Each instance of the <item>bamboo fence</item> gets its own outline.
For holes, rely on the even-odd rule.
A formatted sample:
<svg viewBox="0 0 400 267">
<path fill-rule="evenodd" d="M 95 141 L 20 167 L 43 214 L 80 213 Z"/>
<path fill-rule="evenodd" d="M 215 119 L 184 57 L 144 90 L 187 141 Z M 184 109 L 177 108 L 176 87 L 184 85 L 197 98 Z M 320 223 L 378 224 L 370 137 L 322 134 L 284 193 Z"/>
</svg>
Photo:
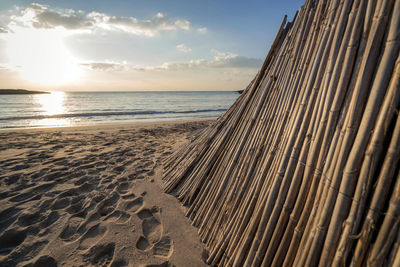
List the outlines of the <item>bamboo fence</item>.
<svg viewBox="0 0 400 267">
<path fill-rule="evenodd" d="M 400 97 L 400 0 L 307 0 L 290 23 L 285 17 L 261 69 L 243 93 L 226 113 L 196 136 L 191 143 L 182 147 L 164 160 L 164 190 L 173 194 L 188 207 L 187 215 L 199 230 L 199 236 L 209 249 L 207 263 L 211 265 L 228 266 L 400 266 L 400 119 L 399 115 Z"/>
</svg>

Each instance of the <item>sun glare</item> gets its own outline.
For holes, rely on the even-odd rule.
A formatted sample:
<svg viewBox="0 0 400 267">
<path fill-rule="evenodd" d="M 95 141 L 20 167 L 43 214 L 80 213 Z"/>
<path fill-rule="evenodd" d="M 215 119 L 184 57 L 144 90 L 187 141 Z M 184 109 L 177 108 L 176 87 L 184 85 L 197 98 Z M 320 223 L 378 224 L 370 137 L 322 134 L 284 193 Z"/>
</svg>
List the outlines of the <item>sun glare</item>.
<svg viewBox="0 0 400 267">
<path fill-rule="evenodd" d="M 61 126 L 68 126 L 72 125 L 71 119 L 61 117 L 53 116 L 51 115 L 63 114 L 68 113 L 67 109 L 65 105 L 66 95 L 64 92 L 53 92 L 50 94 L 39 94 L 33 96 L 36 103 L 39 104 L 39 109 L 40 115 L 47 116 L 51 116 L 49 117 L 41 118 L 37 120 L 33 120 L 30 124 L 34 127 Z"/>
<path fill-rule="evenodd" d="M 49 94 L 40 94 L 34 95 L 36 101 L 41 107 L 42 115 L 52 115 L 65 113 L 66 111 L 64 103 L 65 99 L 65 93 L 63 92 L 52 92 Z"/>
<path fill-rule="evenodd" d="M 36 29 L 16 28 L 13 34 L 9 34 L 7 41 L 7 54 L 10 66 L 19 72 L 26 79 L 37 84 L 50 85 L 61 85 L 77 79 L 80 73 L 80 69 L 75 60 L 63 43 L 63 38 L 66 36 L 62 29 L 40 30 Z"/>
</svg>

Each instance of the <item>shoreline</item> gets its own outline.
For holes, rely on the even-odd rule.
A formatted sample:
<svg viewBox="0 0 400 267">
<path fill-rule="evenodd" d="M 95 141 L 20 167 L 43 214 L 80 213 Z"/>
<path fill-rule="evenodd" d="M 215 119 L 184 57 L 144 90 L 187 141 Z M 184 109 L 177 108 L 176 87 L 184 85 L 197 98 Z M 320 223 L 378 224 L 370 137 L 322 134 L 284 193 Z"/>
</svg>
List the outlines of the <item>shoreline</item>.
<svg viewBox="0 0 400 267">
<path fill-rule="evenodd" d="M 86 266 L 90 265 L 135 266 L 206 266 L 203 260 L 205 248 L 198 238 L 197 231 L 185 215 L 185 209 L 176 198 L 163 192 L 161 179 L 162 171 L 161 160 L 193 137 L 194 133 L 209 125 L 214 120 L 204 119 L 168 122 L 59 127 L 11 129 L 0 130 L 0 158 L 0 265 L 23 265 L 30 264 Z"/>
<path fill-rule="evenodd" d="M 40 127 L 10 128 L 0 128 L 0 133 L 3 132 L 31 131 L 31 130 L 35 131 L 44 130 L 55 130 L 59 129 L 71 131 L 69 130 L 82 130 L 86 128 L 89 130 L 93 130 L 99 128 L 103 129 L 116 128 L 116 127 L 120 128 L 143 127 L 152 127 L 158 125 L 165 125 L 181 123 L 199 122 L 212 121 L 216 120 L 218 117 L 210 117 L 208 118 L 186 119 L 181 120 L 153 121 L 134 122 L 120 123 L 110 123 L 92 124 L 82 125 L 62 126 L 64 125 L 58 126 L 46 126 Z"/>
<path fill-rule="evenodd" d="M 176 93 L 166 92 L 129 92 L 125 94 L 121 93 L 81 92 L 81 94 L 68 92 L 64 93 L 60 92 L 48 95 L 28 96 L 22 96 L 18 99 L 11 95 L 0 98 L 0 130 L 7 129 L 62 127 L 86 126 L 104 124 L 124 124 L 153 123 L 186 120 L 209 119 L 221 116 L 236 101 L 238 94 L 231 92 L 191 92 Z"/>
</svg>

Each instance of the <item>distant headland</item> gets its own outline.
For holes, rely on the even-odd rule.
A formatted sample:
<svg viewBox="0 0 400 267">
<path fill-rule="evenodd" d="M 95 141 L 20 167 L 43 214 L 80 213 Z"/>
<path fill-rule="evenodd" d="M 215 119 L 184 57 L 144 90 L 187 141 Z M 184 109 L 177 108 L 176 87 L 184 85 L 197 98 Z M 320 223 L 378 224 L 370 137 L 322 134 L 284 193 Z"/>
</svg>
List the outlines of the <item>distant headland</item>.
<svg viewBox="0 0 400 267">
<path fill-rule="evenodd" d="M 19 94 L 49 94 L 49 92 L 39 91 L 35 91 L 23 89 L 0 89 L 0 95 L 4 95 Z"/>
</svg>

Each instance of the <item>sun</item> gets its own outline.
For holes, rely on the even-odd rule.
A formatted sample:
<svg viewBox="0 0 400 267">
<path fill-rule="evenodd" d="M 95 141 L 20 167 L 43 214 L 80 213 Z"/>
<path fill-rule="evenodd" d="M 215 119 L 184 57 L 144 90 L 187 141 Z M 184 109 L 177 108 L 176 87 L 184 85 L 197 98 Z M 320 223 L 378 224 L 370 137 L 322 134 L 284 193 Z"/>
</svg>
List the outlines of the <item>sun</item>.
<svg viewBox="0 0 400 267">
<path fill-rule="evenodd" d="M 37 84 L 46 85 L 62 85 L 75 80 L 79 77 L 81 71 L 77 62 L 66 47 L 64 43 L 65 31 L 58 29 L 45 29 L 17 28 L 7 39 L 7 53 L 9 65 L 20 73 L 25 79 Z"/>
</svg>

